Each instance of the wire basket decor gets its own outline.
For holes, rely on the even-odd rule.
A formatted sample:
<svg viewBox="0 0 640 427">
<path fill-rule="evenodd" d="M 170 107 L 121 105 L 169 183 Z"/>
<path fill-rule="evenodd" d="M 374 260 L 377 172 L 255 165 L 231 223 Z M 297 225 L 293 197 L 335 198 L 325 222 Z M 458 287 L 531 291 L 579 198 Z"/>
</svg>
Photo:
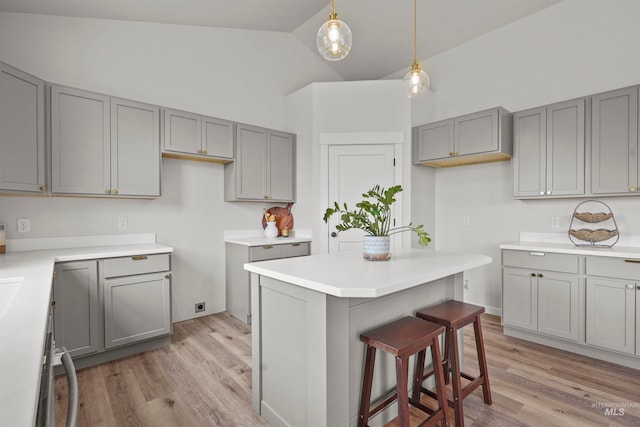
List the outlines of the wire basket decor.
<svg viewBox="0 0 640 427">
<path fill-rule="evenodd" d="M 619 239 L 619 233 L 613 212 L 606 203 L 596 200 L 587 200 L 577 205 L 574 211 L 568 231 L 569 239 L 577 246 L 607 247 L 611 247 L 615 245 Z M 598 228 L 594 228 L 596 223 Z M 603 210 L 599 212 L 596 210 Z"/>
</svg>

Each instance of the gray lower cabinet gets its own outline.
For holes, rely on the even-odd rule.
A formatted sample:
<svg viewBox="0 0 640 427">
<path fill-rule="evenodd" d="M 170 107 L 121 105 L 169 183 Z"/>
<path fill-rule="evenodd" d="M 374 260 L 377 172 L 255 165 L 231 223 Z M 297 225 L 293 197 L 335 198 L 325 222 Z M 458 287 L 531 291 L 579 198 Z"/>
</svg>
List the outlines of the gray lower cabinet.
<svg viewBox="0 0 640 427">
<path fill-rule="evenodd" d="M 46 191 L 45 164 L 45 120 L 44 81 L 0 62 L 0 190 L 40 193 Z"/>
<path fill-rule="evenodd" d="M 110 360 L 110 350 L 171 334 L 171 278 L 169 254 L 154 254 L 76 262 L 57 263 L 55 267 L 54 284 L 55 313 L 54 318 L 56 345 L 67 347 L 72 357 L 102 357 L 100 361 Z M 126 353 L 115 353 L 120 357 Z"/>
<path fill-rule="evenodd" d="M 638 106 L 638 86 L 635 86 L 595 95 L 592 98 L 592 193 L 596 195 L 607 194 L 637 194 L 639 185 L 640 156 L 638 152 L 639 145 L 638 132 L 639 111 Z"/>
<path fill-rule="evenodd" d="M 72 357 L 77 357 L 97 352 L 102 348 L 100 341 L 99 329 L 102 325 L 100 318 L 101 311 L 98 302 L 98 289 L 97 260 L 59 263 L 54 266 L 53 297 L 55 302 L 54 319 L 54 331 L 57 347 L 66 347 Z"/>
<path fill-rule="evenodd" d="M 225 201 L 261 201 L 268 200 L 280 202 L 290 202 L 295 201 L 296 162 L 295 135 L 287 133 L 243 124 L 236 124 L 236 131 L 235 162 L 225 164 Z"/>
<path fill-rule="evenodd" d="M 302 242 L 264 245 L 260 246 L 248 246 L 240 244 L 225 242 L 225 250 L 226 311 L 235 317 L 247 323 L 251 323 L 251 308 L 250 273 L 244 270 L 244 264 L 250 262 L 310 255 L 310 242 Z"/>
<path fill-rule="evenodd" d="M 234 123 L 229 121 L 182 111 L 169 109 L 163 109 L 164 149 L 162 154 L 166 157 L 189 158 L 194 155 L 195 159 L 226 162 L 233 160 L 234 136 Z"/>
<path fill-rule="evenodd" d="M 149 197 L 158 197 L 160 193 L 160 168 L 159 107 L 60 86 L 51 86 L 51 157 L 52 193 L 68 194 L 109 195 Z"/>
<path fill-rule="evenodd" d="M 487 162 L 509 160 L 512 152 L 511 123 L 511 113 L 500 107 L 490 109 L 416 127 L 413 131 L 413 163 L 436 167 L 445 167 Z"/>
<path fill-rule="evenodd" d="M 505 325 L 533 331 L 568 340 L 577 341 L 579 337 L 579 303 L 578 256 L 540 252 L 503 251 L 503 321 Z"/>
<path fill-rule="evenodd" d="M 585 97 L 573 100 L 513 113 L 514 139 L 513 176 L 513 195 L 517 198 L 566 196 L 585 194 Z"/>
</svg>

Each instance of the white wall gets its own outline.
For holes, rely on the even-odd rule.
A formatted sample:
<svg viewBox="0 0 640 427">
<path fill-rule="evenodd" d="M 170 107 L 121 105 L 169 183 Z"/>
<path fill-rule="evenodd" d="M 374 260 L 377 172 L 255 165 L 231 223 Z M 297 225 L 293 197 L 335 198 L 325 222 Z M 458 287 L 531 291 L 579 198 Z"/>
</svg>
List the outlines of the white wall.
<svg viewBox="0 0 640 427">
<path fill-rule="evenodd" d="M 413 114 L 413 126 L 500 105 L 514 111 L 640 83 L 640 57 L 638 53 L 640 2 L 632 0 L 566 0 L 558 4 L 430 59 L 425 63 L 431 77 L 433 92 L 413 105 L 420 114 Z M 469 288 L 465 295 L 466 300 L 488 306 L 490 311 L 498 312 L 501 304 L 501 277 L 498 244 L 518 240 L 520 231 L 553 232 L 566 232 L 574 208 L 582 199 L 522 201 L 512 199 L 510 162 L 435 170 L 436 245 L 438 250 L 462 250 L 482 253 L 494 257 L 492 266 L 468 272 Z M 640 235 L 640 223 L 637 213 L 640 206 L 640 198 L 602 198 L 611 207 L 622 235 Z M 551 216 L 560 216 L 560 228 L 550 228 Z M 462 216 L 471 216 L 471 226 L 462 227 Z M 421 181 L 417 179 L 413 186 L 419 186 Z"/>
<path fill-rule="evenodd" d="M 319 57 L 305 47 L 291 34 L 199 27 L 5 13 L 0 13 L 0 60 L 51 82 L 256 125 L 285 130 L 284 95 L 313 81 L 341 80 Z M 194 317 L 194 302 L 207 301 L 207 314 L 225 310 L 223 230 L 258 229 L 263 208 L 272 205 L 260 203 L 227 203 L 223 201 L 223 165 L 163 159 L 162 197 L 155 200 L 129 200 L 74 198 L 0 197 L 0 221 L 9 225 L 8 239 L 75 235 L 117 234 L 117 217 L 128 217 L 129 233 L 156 232 L 160 242 L 174 247 L 174 321 Z M 31 218 L 32 232 L 23 235 L 16 233 L 16 218 Z"/>
</svg>

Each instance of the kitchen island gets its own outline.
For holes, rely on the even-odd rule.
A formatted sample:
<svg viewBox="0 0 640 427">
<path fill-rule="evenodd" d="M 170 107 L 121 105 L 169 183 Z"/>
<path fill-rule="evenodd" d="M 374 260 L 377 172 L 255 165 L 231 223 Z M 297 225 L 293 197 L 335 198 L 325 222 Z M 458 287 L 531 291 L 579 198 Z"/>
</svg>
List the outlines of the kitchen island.
<svg viewBox="0 0 640 427">
<path fill-rule="evenodd" d="M 245 264 L 245 269 L 251 272 L 253 333 L 252 338 L 252 399 L 254 411 L 260 414 L 273 426 L 356 426 L 365 346 L 359 340 L 360 333 L 450 299 L 463 300 L 463 271 L 491 263 L 491 258 L 483 255 L 433 252 L 417 249 L 400 249 L 393 252 L 391 260 L 384 262 L 364 261 L 360 253 L 326 254 Z M 372 394 L 374 400 L 385 394 L 395 386 L 395 367 L 393 357 L 378 351 Z M 392 405 L 370 421 L 371 427 L 382 425 L 396 416 L 396 405 Z"/>
</svg>

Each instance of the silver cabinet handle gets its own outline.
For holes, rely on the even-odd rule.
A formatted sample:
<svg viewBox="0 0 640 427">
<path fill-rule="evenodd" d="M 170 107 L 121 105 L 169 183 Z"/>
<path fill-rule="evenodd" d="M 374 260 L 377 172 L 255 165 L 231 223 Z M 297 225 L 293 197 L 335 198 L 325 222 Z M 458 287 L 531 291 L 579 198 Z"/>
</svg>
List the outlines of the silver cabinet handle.
<svg viewBox="0 0 640 427">
<path fill-rule="evenodd" d="M 529 255 L 534 256 L 545 256 L 545 253 L 543 252 L 529 252 Z"/>
<path fill-rule="evenodd" d="M 550 191 L 546 191 L 548 192 L 545 194 L 550 195 L 552 194 L 552 191 L 548 190 Z"/>
<path fill-rule="evenodd" d="M 540 195 L 544 195 L 545 193 L 546 192 L 542 191 L 541 190 Z"/>
<path fill-rule="evenodd" d="M 75 427 L 76 423 L 78 402 L 78 388 L 76 372 L 72 359 L 65 347 L 61 347 L 59 351 L 62 351 L 61 360 L 66 374 L 68 385 L 68 406 L 66 426 L 69 427 Z"/>
</svg>

